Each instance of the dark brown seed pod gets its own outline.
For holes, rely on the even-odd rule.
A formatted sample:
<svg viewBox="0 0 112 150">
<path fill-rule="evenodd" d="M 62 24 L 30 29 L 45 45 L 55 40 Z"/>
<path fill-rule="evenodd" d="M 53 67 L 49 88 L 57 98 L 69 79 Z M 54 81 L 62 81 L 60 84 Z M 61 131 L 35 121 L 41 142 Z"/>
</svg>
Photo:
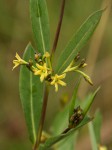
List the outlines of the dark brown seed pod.
<svg viewBox="0 0 112 150">
<path fill-rule="evenodd" d="M 69 121 L 70 125 L 68 126 L 76 127 L 81 121 L 82 119 L 83 121 L 83 111 L 79 105 L 78 107 L 74 109 L 72 116 L 71 116 Z"/>
</svg>

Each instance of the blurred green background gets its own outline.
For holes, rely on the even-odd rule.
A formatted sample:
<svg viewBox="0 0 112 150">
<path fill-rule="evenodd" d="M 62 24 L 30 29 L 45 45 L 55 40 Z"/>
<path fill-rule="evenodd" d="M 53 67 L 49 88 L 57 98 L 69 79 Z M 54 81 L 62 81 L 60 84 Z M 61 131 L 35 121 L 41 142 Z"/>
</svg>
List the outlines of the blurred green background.
<svg viewBox="0 0 112 150">
<path fill-rule="evenodd" d="M 0 150 L 31 150 L 31 145 L 28 139 L 28 135 L 26 127 L 22 109 L 19 94 L 18 84 L 19 78 L 19 69 L 12 71 L 13 66 L 12 61 L 14 58 L 16 51 L 22 56 L 24 50 L 28 42 L 31 41 L 34 46 L 32 34 L 31 24 L 29 14 L 29 5 L 28 0 L 0 0 Z M 81 53 L 81 57 L 87 57 L 88 66 L 86 70 L 91 76 L 94 83 L 93 87 L 88 86 L 88 85 L 83 79 L 80 87 L 79 96 L 82 100 L 86 93 L 97 88 L 100 84 L 101 89 L 95 100 L 94 104 L 92 108 L 92 113 L 94 113 L 97 108 L 100 108 L 103 116 L 102 134 L 101 135 L 102 139 L 102 143 L 107 145 L 110 150 L 112 149 L 112 97 L 112 13 L 111 0 L 80 0 L 66 0 L 66 4 L 62 27 L 58 45 L 57 49 L 55 63 L 59 55 L 66 45 L 67 41 L 71 38 L 72 34 L 76 31 L 86 18 L 93 12 L 101 8 L 103 2 L 103 8 L 107 7 L 99 27 L 95 33 L 93 37 L 89 42 L 83 49 Z M 54 117 L 56 112 L 60 109 L 60 103 L 59 99 L 67 92 L 68 98 L 71 97 L 76 80 L 77 75 L 71 74 L 67 79 L 67 83 L 70 82 L 67 87 L 62 90 L 60 87 L 60 92 L 56 95 L 52 89 L 51 90 L 47 112 L 46 126 L 50 125 Z M 59 0 L 47 0 L 50 21 L 51 33 L 51 49 L 53 41 L 58 20 L 61 1 Z M 86 150 L 90 150 L 91 149 L 88 143 L 89 141 L 87 133 L 81 136 L 77 145 L 77 150 L 81 150 L 82 148 Z"/>
</svg>

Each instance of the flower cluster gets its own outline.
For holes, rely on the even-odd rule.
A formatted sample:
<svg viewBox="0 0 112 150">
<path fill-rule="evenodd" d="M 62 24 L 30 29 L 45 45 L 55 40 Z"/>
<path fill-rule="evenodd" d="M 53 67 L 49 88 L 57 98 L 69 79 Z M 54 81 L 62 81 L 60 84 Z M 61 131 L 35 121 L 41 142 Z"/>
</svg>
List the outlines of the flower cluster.
<svg viewBox="0 0 112 150">
<path fill-rule="evenodd" d="M 85 60 L 82 60 L 79 64 L 74 66 L 75 62 L 77 62 L 79 59 L 79 53 L 75 58 L 70 64 L 60 75 L 56 74 L 55 75 L 52 68 L 50 55 L 47 51 L 43 56 L 39 53 L 40 54 L 36 53 L 35 54 L 35 58 L 34 56 L 35 64 L 31 58 L 28 62 L 24 60 L 16 53 L 16 60 L 13 60 L 14 65 L 13 69 L 14 69 L 20 65 L 25 65 L 29 70 L 33 72 L 33 74 L 38 76 L 40 77 L 40 81 L 43 82 L 44 80 L 48 82 L 50 85 L 54 85 L 55 86 L 55 90 L 56 92 L 58 91 L 58 87 L 59 85 L 64 86 L 66 86 L 66 83 L 62 80 L 65 79 L 67 73 L 72 71 L 80 73 L 85 79 L 87 81 L 92 85 L 93 84 L 89 76 L 88 76 L 83 72 L 79 69 L 82 68 L 84 68 L 87 64 L 86 65 Z"/>
<path fill-rule="evenodd" d="M 51 66 L 50 55 L 47 51 L 42 57 L 40 53 L 38 55 L 36 52 L 35 57 L 35 67 L 30 59 L 29 62 L 27 62 L 21 58 L 20 57 L 16 52 L 16 56 L 15 56 L 17 60 L 13 60 L 14 67 L 12 68 L 14 69 L 20 65 L 24 65 L 30 69 L 30 71 L 32 71 L 34 75 L 40 76 L 40 81 L 43 82 L 45 80 L 49 82 L 51 86 L 52 85 L 56 86 L 55 87 L 55 90 L 57 93 L 58 89 L 58 85 L 65 86 L 66 86 L 66 83 L 63 81 L 61 81 L 65 78 L 66 74 L 64 73 L 63 73 L 60 75 L 57 74 L 53 75 L 52 67 Z"/>
</svg>

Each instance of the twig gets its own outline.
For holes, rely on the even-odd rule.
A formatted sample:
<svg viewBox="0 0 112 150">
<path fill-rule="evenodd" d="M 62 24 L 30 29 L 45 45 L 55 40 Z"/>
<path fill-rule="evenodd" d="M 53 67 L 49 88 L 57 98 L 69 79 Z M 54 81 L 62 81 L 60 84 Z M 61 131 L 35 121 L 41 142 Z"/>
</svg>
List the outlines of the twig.
<svg viewBox="0 0 112 150">
<path fill-rule="evenodd" d="M 64 134 L 68 132 L 71 128 L 69 128 L 69 127 L 65 129 L 61 134 Z"/>
<path fill-rule="evenodd" d="M 60 16 L 57 28 L 54 41 L 52 51 L 51 52 L 51 56 L 54 52 L 55 54 L 55 52 L 57 45 L 58 41 L 61 28 L 63 17 L 65 5 L 65 0 L 62 0 L 62 4 L 61 9 Z"/>
</svg>

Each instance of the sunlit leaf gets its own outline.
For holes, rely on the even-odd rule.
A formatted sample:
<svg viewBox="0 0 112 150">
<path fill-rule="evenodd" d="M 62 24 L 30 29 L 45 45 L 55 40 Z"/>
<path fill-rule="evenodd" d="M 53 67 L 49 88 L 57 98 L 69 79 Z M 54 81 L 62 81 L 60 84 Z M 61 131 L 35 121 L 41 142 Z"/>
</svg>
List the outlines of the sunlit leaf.
<svg viewBox="0 0 112 150">
<path fill-rule="evenodd" d="M 35 143 L 36 139 L 36 132 L 37 134 L 40 119 L 42 106 L 43 96 L 43 85 L 40 81 L 39 77 L 32 75 L 34 74 L 30 71 L 28 69 L 26 66 L 21 66 L 20 73 L 20 79 L 19 83 L 20 95 L 21 100 L 24 112 L 27 126 L 28 128 L 30 139 L 33 142 L 31 143 Z M 29 44 L 26 48 L 25 53 L 24 51 L 23 59 L 27 61 L 31 58 L 34 59 L 34 52 L 33 47 Z"/>
<path fill-rule="evenodd" d="M 67 127 L 69 122 L 68 123 L 69 113 L 69 106 L 67 105 L 66 107 L 57 114 L 52 124 L 52 132 L 54 136 L 59 134 L 63 132 L 63 130 Z"/>
<path fill-rule="evenodd" d="M 89 128 L 91 139 L 92 146 L 92 150 L 98 150 L 98 147 L 95 135 L 93 124 L 91 121 L 89 124 Z"/>
<path fill-rule="evenodd" d="M 55 118 L 52 125 L 52 132 L 54 136 L 58 135 L 63 132 L 63 130 L 67 127 L 69 122 L 68 123 L 69 113 L 69 105 L 68 105 L 58 113 Z M 77 135 L 77 132 L 74 133 L 76 134 L 71 135 L 68 137 L 67 137 L 56 145 L 57 149 L 58 150 L 64 150 L 66 149 L 73 150 L 73 149 L 75 146 L 76 141 L 78 133 Z"/>
<path fill-rule="evenodd" d="M 74 150 L 76 145 L 78 133 L 78 131 L 74 132 L 76 133 L 70 135 L 60 142 L 59 143 L 56 147 L 57 147 L 57 150 Z"/>
<path fill-rule="evenodd" d="M 73 35 L 72 39 L 71 39 L 66 47 L 60 56 L 58 62 L 55 72 L 60 73 L 64 71 L 75 57 L 79 51 L 87 42 L 93 33 L 99 22 L 101 18 L 103 10 L 99 10 L 101 11 L 98 11 L 94 13 L 84 22 L 75 35 Z"/>
<path fill-rule="evenodd" d="M 34 36 L 35 42 L 38 52 L 42 53 L 42 54 L 46 52 L 44 51 L 49 51 L 50 49 L 50 33 L 49 22 L 47 8 L 46 4 L 46 0 L 30 0 L 30 11 L 32 26 L 32 28 Z"/>
<path fill-rule="evenodd" d="M 90 94 L 90 96 L 88 98 L 85 102 L 83 107 L 84 113 L 84 117 L 89 110 L 93 102 L 96 95 L 100 88 L 101 87 L 97 88 L 97 89 L 94 93 Z"/>
<path fill-rule="evenodd" d="M 98 109 L 95 114 L 94 120 L 93 121 L 93 125 L 96 139 L 97 143 L 99 144 L 101 140 L 100 135 L 101 137 L 101 130 L 102 120 L 102 116 L 100 111 Z"/>
<path fill-rule="evenodd" d="M 73 95 L 71 101 L 69 109 L 69 118 L 72 116 L 74 108 L 75 108 L 75 105 L 77 97 L 78 90 L 80 82 L 79 80 L 75 87 Z"/>
</svg>

